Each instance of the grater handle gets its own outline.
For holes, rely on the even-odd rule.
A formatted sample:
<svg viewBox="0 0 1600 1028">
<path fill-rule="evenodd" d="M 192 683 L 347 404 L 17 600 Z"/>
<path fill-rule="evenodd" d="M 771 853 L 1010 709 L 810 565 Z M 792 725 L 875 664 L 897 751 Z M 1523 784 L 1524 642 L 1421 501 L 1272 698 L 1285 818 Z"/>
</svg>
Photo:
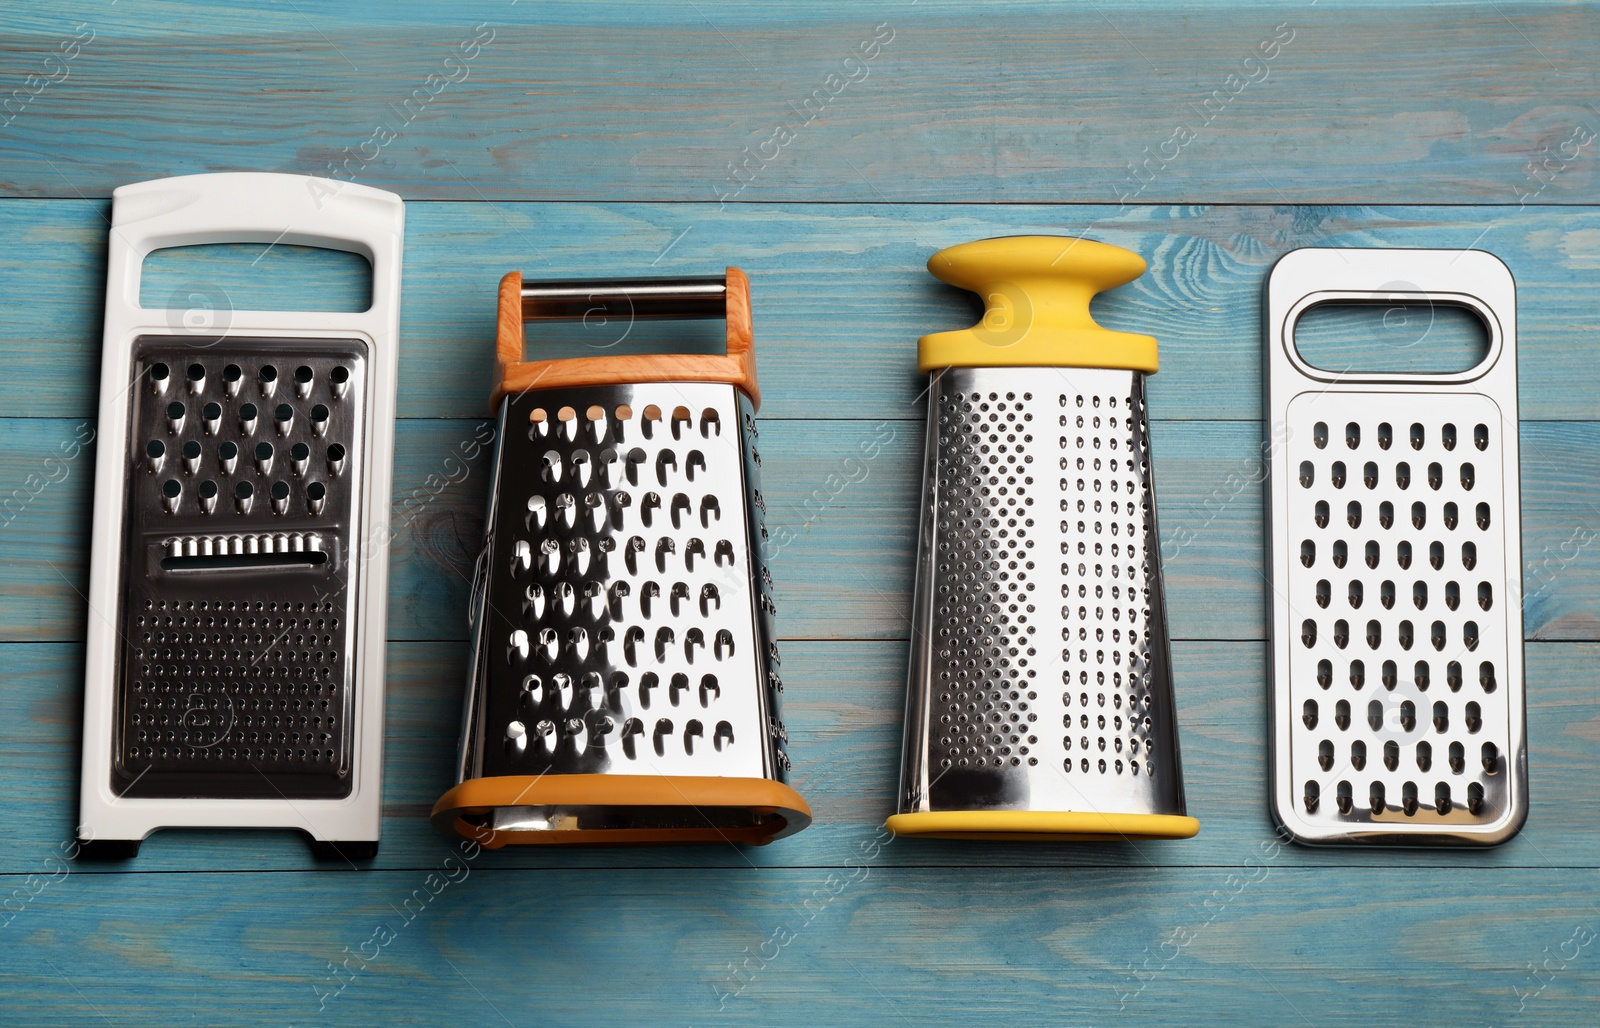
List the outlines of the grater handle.
<svg viewBox="0 0 1600 1028">
<path fill-rule="evenodd" d="M 668 382 L 718 382 L 737 386 L 759 409 L 760 395 L 756 374 L 748 280 L 740 269 L 728 266 L 722 278 L 567 280 L 524 285 L 521 272 L 506 273 L 500 284 L 497 333 L 497 377 L 490 405 L 495 410 L 505 395 L 560 387 Z M 612 304 L 627 300 L 629 317 L 690 318 L 726 317 L 726 351 L 724 355 L 666 354 L 589 357 L 534 361 L 524 360 L 526 320 L 569 320 L 609 312 Z"/>
<path fill-rule="evenodd" d="M 1157 372 L 1157 341 L 1150 336 L 1106 330 L 1093 320 L 1088 306 L 1095 294 L 1132 282 L 1146 270 L 1145 260 L 1126 249 L 1086 239 L 1054 236 L 1014 236 L 980 240 L 946 248 L 931 256 L 926 267 L 938 279 L 979 294 L 987 308 L 979 324 L 970 328 L 927 335 L 919 340 L 919 369 L 925 373 L 949 367 L 1070 367 L 1124 369 L 1150 373 Z"/>
<path fill-rule="evenodd" d="M 389 309 L 398 293 L 403 235 L 403 203 L 398 195 L 363 185 L 299 175 L 243 172 L 181 176 L 124 185 L 113 191 L 110 274 L 108 280 L 108 303 L 119 302 L 126 311 L 138 310 L 142 267 L 147 254 L 159 249 L 206 244 L 251 242 L 318 247 L 359 253 L 372 264 L 371 312 Z"/>
</svg>

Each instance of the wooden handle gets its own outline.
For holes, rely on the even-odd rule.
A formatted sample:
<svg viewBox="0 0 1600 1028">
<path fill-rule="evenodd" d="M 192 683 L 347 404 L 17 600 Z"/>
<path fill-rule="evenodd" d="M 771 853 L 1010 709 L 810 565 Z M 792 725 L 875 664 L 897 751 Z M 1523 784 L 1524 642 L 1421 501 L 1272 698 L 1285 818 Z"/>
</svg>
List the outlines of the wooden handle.
<svg viewBox="0 0 1600 1028">
<path fill-rule="evenodd" d="M 748 279 L 740 269 L 728 266 L 725 273 L 726 354 L 722 355 L 667 354 L 587 357 L 531 361 L 524 360 L 525 332 L 523 284 L 521 272 L 509 272 L 500 283 L 497 335 L 497 375 L 490 408 L 495 411 L 506 394 L 519 394 L 530 390 L 592 385 L 673 382 L 717 382 L 731 384 L 745 392 L 758 409 L 761 403 L 755 365 Z"/>
</svg>

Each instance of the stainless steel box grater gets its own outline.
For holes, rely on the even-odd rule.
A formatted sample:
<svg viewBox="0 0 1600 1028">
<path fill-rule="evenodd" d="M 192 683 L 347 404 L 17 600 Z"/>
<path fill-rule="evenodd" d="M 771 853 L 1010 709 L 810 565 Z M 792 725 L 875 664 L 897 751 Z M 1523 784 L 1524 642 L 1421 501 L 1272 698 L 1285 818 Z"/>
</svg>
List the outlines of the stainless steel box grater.
<svg viewBox="0 0 1600 1028">
<path fill-rule="evenodd" d="M 1199 829 L 1184 804 L 1143 382 L 1156 368 L 1156 340 L 1102 329 L 1088 314 L 1092 295 L 1136 279 L 1146 267 L 1137 255 L 1102 243 L 1057 237 L 1011 237 L 964 244 L 940 251 L 927 264 L 934 276 L 983 296 L 988 310 L 977 328 L 926 336 L 919 342 L 919 367 L 931 381 L 899 810 L 887 823 L 896 834 L 960 838 L 1094 840 L 1192 837 Z"/>
<path fill-rule="evenodd" d="M 811 822 L 807 804 L 785 782 L 790 765 L 779 707 L 782 685 L 776 648 L 755 420 L 757 393 L 746 277 L 731 267 L 723 278 L 524 283 L 517 272 L 504 277 L 500 293 L 497 457 L 471 611 L 475 643 L 464 711 L 457 783 L 434 807 L 434 824 L 487 845 L 733 841 L 760 844 L 795 833 Z M 726 356 L 611 356 L 523 363 L 524 320 L 727 317 Z"/>
<path fill-rule="evenodd" d="M 1497 845 L 1518 832 L 1528 813 L 1523 679 L 1515 285 L 1507 267 L 1486 251 L 1302 249 L 1283 256 L 1269 277 L 1266 305 L 1271 460 L 1269 548 L 1273 587 L 1272 649 L 1273 807 L 1278 821 L 1300 842 Z M 1334 372 L 1312 366 L 1295 348 L 1294 326 L 1309 309 L 1326 303 L 1454 305 L 1472 311 L 1486 327 L 1489 344 L 1484 360 L 1465 372 L 1447 374 Z"/>
<path fill-rule="evenodd" d="M 380 819 L 387 517 L 393 429 L 403 205 L 393 194 L 351 184 L 277 174 L 216 174 L 167 179 L 121 187 L 114 192 L 102 374 L 88 645 L 80 837 L 93 855 L 132 856 L 147 833 L 162 827 L 293 827 L 349 856 L 375 853 Z M 372 308 L 360 313 L 232 311 L 226 326 L 139 304 L 141 269 L 149 252 L 168 247 L 237 242 L 325 247 L 357 252 L 372 262 Z"/>
</svg>

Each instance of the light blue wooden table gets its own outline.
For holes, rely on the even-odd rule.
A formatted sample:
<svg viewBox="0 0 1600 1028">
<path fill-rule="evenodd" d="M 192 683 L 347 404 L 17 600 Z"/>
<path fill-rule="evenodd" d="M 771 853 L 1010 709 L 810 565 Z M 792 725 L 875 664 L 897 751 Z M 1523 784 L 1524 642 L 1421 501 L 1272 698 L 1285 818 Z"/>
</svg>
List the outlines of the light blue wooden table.
<svg viewBox="0 0 1600 1028">
<path fill-rule="evenodd" d="M 15 500 L 0 526 L 0 1022 L 39 1024 L 575 1023 L 1600 1024 L 1600 548 L 1591 543 L 1600 518 L 1600 10 L 1579 5 L 1243 4 L 714 3 L 239 3 L 224 11 L 176 0 L 6 4 L 0 38 L 0 442 L 0 493 Z M 94 432 L 108 196 L 117 184 L 177 174 L 242 169 L 337 175 L 397 191 L 408 200 L 390 629 L 384 845 L 371 867 L 316 864 L 292 833 L 163 832 L 129 865 L 64 865 L 75 820 L 92 445 L 60 474 L 42 463 Z M 762 386 L 769 524 L 794 536 L 775 558 L 795 784 L 815 808 L 815 827 L 771 848 L 484 853 L 442 887 L 432 878 L 453 849 L 424 819 L 450 778 L 465 657 L 464 593 L 480 537 L 487 460 L 452 462 L 486 417 L 496 279 L 508 269 L 545 277 L 713 273 L 730 263 L 750 272 Z M 1519 282 L 1526 614 L 1532 816 L 1521 837 L 1493 852 L 1309 850 L 1275 842 L 1267 802 L 1259 295 L 1273 260 L 1301 245 L 1485 247 L 1505 259 Z M 1034 847 L 882 840 L 897 774 L 921 411 L 914 338 L 972 320 L 976 306 L 921 270 L 934 249 L 985 235 L 1081 232 L 1144 254 L 1150 273 L 1095 305 L 1105 324 L 1158 336 L 1163 364 L 1150 396 L 1163 528 L 1174 656 L 1190 809 L 1204 829 L 1188 843 Z M 167 262 L 159 289 L 211 297 L 351 289 L 340 260 L 255 250 Z M 841 462 L 871 439 L 883 444 L 864 475 L 838 486 Z M 1372 327 L 1333 324 L 1327 346 L 1372 345 Z"/>
</svg>

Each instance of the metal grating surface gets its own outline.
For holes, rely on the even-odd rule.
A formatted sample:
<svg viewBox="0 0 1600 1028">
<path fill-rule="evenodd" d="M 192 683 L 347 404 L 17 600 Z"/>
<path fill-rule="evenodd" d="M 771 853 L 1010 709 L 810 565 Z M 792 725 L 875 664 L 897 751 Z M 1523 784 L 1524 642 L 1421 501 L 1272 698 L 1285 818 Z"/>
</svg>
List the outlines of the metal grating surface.
<svg viewBox="0 0 1600 1028">
<path fill-rule="evenodd" d="M 1508 595 L 1504 537 L 1517 515 L 1505 510 L 1499 478 L 1504 457 L 1499 407 L 1485 395 L 1340 394 L 1337 405 L 1319 394 L 1302 394 L 1288 405 L 1287 457 L 1295 478 L 1288 486 L 1289 605 L 1299 637 L 1291 642 L 1288 712 L 1293 717 L 1289 765 L 1300 812 L 1309 822 L 1428 829 L 1501 821 L 1508 805 L 1507 759 L 1513 749 L 1506 676 L 1515 643 L 1507 613 L 1520 598 Z"/>
<path fill-rule="evenodd" d="M 770 577 L 762 560 L 765 506 L 759 490 L 755 423 L 749 403 L 730 385 L 674 384 L 542 391 L 509 398 L 504 405 L 472 694 L 469 698 L 465 777 L 553 772 L 781 777 L 789 768 L 777 698 L 782 689 L 771 623 Z"/>
<path fill-rule="evenodd" d="M 949 369 L 933 385 L 926 487 L 933 521 L 919 573 L 917 625 L 926 625 L 927 640 L 913 655 L 912 692 L 926 691 L 924 743 L 908 745 L 905 809 L 1026 809 L 1169 813 L 1182 809 L 1161 584 L 1142 377 L 1132 372 L 1089 369 Z"/>
<path fill-rule="evenodd" d="M 231 340 L 213 348 L 167 339 L 144 339 L 136 345 L 132 386 L 123 561 L 123 641 L 117 700 L 113 785 L 122 795 L 255 798 L 337 797 L 349 793 L 349 738 L 355 598 L 347 570 L 359 554 L 349 531 L 361 485 L 362 423 L 365 405 L 366 348 L 356 341 Z"/>
</svg>

